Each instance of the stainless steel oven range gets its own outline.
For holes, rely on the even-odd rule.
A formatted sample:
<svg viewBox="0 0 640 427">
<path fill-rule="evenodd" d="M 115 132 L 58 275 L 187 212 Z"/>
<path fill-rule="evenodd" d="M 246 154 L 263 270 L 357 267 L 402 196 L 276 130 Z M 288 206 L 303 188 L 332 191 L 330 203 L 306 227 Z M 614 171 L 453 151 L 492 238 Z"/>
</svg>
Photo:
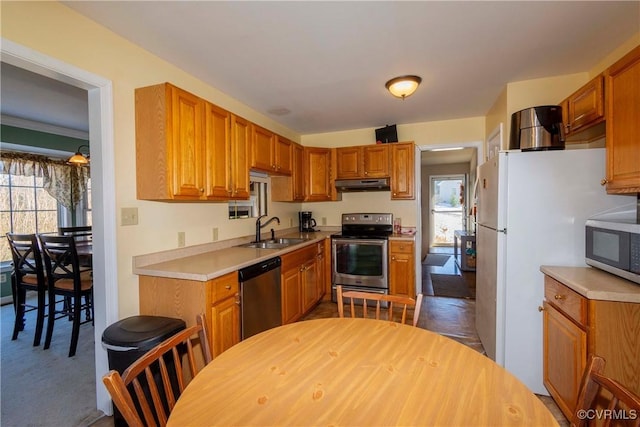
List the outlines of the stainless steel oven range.
<svg viewBox="0 0 640 427">
<path fill-rule="evenodd" d="M 332 235 L 332 300 L 337 302 L 336 293 L 336 285 L 342 285 L 343 289 L 353 289 L 388 294 L 388 237 L 392 234 L 393 226 L 393 215 L 389 213 L 350 213 L 342 215 L 342 229 L 340 234 Z"/>
</svg>

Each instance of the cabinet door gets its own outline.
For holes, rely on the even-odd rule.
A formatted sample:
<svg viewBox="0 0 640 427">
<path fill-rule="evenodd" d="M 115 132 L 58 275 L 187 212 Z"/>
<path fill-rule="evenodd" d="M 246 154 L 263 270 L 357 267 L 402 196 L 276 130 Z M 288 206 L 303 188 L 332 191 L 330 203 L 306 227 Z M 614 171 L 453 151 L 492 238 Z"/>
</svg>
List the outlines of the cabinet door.
<svg viewBox="0 0 640 427">
<path fill-rule="evenodd" d="M 375 178 L 382 177 L 389 177 L 389 149 L 387 144 L 378 144 L 377 145 L 365 147 L 363 153 L 364 173 L 365 177 Z"/>
<path fill-rule="evenodd" d="M 581 88 L 567 99 L 566 108 L 566 126 L 568 133 L 575 133 L 604 120 L 604 80 L 602 75 L 595 78 Z M 563 110 L 563 117 L 565 112 Z"/>
<path fill-rule="evenodd" d="M 252 125 L 251 168 L 268 172 L 272 172 L 276 170 L 274 146 L 274 134 L 266 129 L 256 125 Z"/>
<path fill-rule="evenodd" d="M 225 299 L 212 306 L 211 310 L 213 343 L 212 348 L 214 358 L 240 341 L 240 313 L 238 301 L 238 296 Z"/>
<path fill-rule="evenodd" d="M 609 68 L 606 72 L 607 109 L 606 132 L 606 155 L 607 159 L 606 176 L 606 187 L 608 193 L 640 193 L 640 77 L 640 46 L 638 46 Z"/>
<path fill-rule="evenodd" d="M 394 143 L 391 149 L 391 163 L 392 167 L 391 182 L 391 199 L 413 200 L 415 198 L 414 181 L 414 143 Z"/>
<path fill-rule="evenodd" d="M 249 164 L 251 133 L 250 123 L 246 120 L 232 114 L 231 119 L 230 169 L 230 184 L 229 188 L 231 193 L 230 198 L 235 199 L 249 199 L 250 191 Z"/>
<path fill-rule="evenodd" d="M 309 260 L 301 267 L 302 287 L 302 312 L 305 313 L 313 307 L 318 300 L 318 271 L 315 256 Z"/>
<path fill-rule="evenodd" d="M 543 378 L 544 384 L 566 417 L 570 419 L 573 413 L 583 372 L 586 365 L 587 333 L 559 311 L 545 301 L 543 313 Z"/>
<path fill-rule="evenodd" d="M 405 241 L 390 241 L 389 264 L 389 279 L 390 293 L 396 295 L 402 295 L 414 298 L 415 294 L 414 246 L 413 242 Z"/>
<path fill-rule="evenodd" d="M 360 178 L 363 174 L 362 169 L 362 163 L 363 147 L 341 147 L 336 149 L 337 160 L 336 158 L 337 169 L 336 176 L 339 179 Z"/>
<path fill-rule="evenodd" d="M 302 146 L 298 144 L 293 144 L 292 151 L 293 149 L 293 154 L 292 183 L 292 201 L 300 201 L 304 200 L 304 151 Z"/>
<path fill-rule="evenodd" d="M 275 139 L 275 156 L 276 172 L 283 175 L 291 175 L 292 171 L 292 142 L 276 134 Z"/>
<path fill-rule="evenodd" d="M 300 275 L 299 267 L 295 267 L 287 270 L 282 273 L 282 281 L 281 285 L 282 295 L 282 325 L 294 322 L 301 316 L 302 312 L 301 276 Z"/>
<path fill-rule="evenodd" d="M 319 301 L 325 294 L 327 273 L 326 275 L 325 253 L 325 241 L 317 244 L 318 252 L 316 258 L 317 284 L 317 296 Z"/>
<path fill-rule="evenodd" d="M 331 199 L 330 176 L 330 168 L 331 162 L 329 149 L 309 147 L 304 147 L 305 165 L 305 201 L 326 201 Z"/>
<path fill-rule="evenodd" d="M 230 191 L 231 149 L 230 144 L 231 142 L 230 131 L 231 114 L 227 111 L 216 106 L 210 103 L 206 103 L 205 124 L 206 180 L 207 181 L 205 197 L 210 200 L 228 200 L 231 194 Z"/>
<path fill-rule="evenodd" d="M 192 94 L 173 86 L 169 86 L 171 102 L 171 111 L 169 115 L 170 128 L 169 132 L 172 157 L 171 164 L 171 173 L 173 194 L 176 198 L 191 199 L 199 199 L 204 193 L 204 152 L 203 142 L 204 136 L 203 131 L 204 101 Z"/>
</svg>

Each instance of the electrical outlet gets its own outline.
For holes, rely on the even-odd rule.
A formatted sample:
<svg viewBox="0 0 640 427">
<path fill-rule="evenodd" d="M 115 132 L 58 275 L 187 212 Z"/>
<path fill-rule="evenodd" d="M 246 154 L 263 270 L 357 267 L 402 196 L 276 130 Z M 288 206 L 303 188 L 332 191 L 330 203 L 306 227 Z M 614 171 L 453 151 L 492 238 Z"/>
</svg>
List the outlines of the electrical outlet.
<svg viewBox="0 0 640 427">
<path fill-rule="evenodd" d="M 185 245 L 185 232 L 178 232 L 178 247 L 184 247 Z"/>
<path fill-rule="evenodd" d="M 324 226 L 328 225 L 327 224 L 327 219 L 326 217 L 322 217 L 321 220 L 321 224 Z"/>
<path fill-rule="evenodd" d="M 216 227 L 215 226 L 212 230 L 212 241 L 217 241 L 218 239 L 218 228 Z"/>
<path fill-rule="evenodd" d="M 138 209 L 135 207 L 128 208 L 121 208 L 121 226 L 134 225 L 138 225 Z"/>
</svg>

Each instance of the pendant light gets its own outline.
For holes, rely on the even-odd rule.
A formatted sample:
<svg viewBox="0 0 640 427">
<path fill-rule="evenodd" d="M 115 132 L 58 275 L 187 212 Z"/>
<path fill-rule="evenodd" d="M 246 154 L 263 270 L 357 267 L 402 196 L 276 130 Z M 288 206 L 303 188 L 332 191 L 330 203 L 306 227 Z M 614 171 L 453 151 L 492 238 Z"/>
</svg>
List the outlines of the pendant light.
<svg viewBox="0 0 640 427">
<path fill-rule="evenodd" d="M 418 87 L 422 80 L 421 77 L 413 75 L 407 75 L 394 78 L 388 81 L 385 86 L 390 93 L 396 97 L 404 99 L 414 93 Z"/>
<path fill-rule="evenodd" d="M 87 148 L 87 152 L 89 152 L 89 146 L 87 145 L 83 145 L 79 146 L 74 155 L 70 157 L 67 161 L 68 164 L 78 166 L 86 166 L 89 164 L 90 160 L 88 155 L 86 156 L 81 153 L 81 149 L 85 147 Z"/>
</svg>

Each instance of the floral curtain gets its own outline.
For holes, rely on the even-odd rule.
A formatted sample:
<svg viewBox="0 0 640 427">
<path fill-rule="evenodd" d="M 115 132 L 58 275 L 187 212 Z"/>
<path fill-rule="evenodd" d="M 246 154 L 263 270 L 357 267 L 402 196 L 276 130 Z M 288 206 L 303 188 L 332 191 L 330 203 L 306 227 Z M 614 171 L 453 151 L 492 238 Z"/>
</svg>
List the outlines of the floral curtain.
<svg viewBox="0 0 640 427">
<path fill-rule="evenodd" d="M 16 175 L 43 177 L 43 188 L 61 204 L 68 209 L 74 209 L 85 193 L 87 188 L 87 182 L 90 177 L 90 168 L 70 165 L 64 161 L 51 159 L 45 156 L 23 153 L 2 151 L 0 155 L 0 173 Z"/>
</svg>

